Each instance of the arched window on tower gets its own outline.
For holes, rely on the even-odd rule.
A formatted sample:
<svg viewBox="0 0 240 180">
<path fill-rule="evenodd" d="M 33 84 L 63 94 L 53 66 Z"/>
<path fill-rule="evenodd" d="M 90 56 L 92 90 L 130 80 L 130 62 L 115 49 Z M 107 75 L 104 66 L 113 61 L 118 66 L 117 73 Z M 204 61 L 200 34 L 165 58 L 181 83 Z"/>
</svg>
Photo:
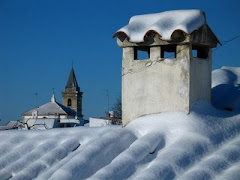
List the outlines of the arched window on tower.
<svg viewBox="0 0 240 180">
<path fill-rule="evenodd" d="M 68 100 L 68 104 L 67 102 L 68 106 L 69 106 L 73 105 L 72 104 L 70 97 Z"/>
</svg>

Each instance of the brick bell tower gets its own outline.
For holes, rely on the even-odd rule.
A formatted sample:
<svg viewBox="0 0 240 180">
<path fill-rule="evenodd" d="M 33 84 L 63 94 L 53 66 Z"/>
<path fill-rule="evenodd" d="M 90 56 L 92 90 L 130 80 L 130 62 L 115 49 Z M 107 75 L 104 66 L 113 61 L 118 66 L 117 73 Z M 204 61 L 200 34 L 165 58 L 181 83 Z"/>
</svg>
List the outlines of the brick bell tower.
<svg viewBox="0 0 240 180">
<path fill-rule="evenodd" d="M 76 113 L 77 117 L 83 117 L 82 112 L 82 96 L 83 92 L 80 91 L 80 87 L 78 85 L 76 77 L 74 71 L 74 69 L 72 68 L 69 76 L 68 81 L 65 87 L 65 89 L 62 93 L 63 103 L 63 105 L 72 109 L 77 112 Z"/>
</svg>

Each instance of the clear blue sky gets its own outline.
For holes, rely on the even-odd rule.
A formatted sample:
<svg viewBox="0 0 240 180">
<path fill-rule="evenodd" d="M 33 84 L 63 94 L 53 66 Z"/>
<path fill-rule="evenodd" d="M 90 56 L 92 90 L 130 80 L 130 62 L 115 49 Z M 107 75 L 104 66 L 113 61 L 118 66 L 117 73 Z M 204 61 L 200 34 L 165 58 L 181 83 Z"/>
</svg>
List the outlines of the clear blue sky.
<svg viewBox="0 0 240 180">
<path fill-rule="evenodd" d="M 49 101 L 54 87 L 57 100 L 62 103 L 61 94 L 66 84 L 73 60 L 75 71 L 80 87 L 83 92 L 83 112 L 85 118 L 104 115 L 107 108 L 107 102 L 106 89 L 110 89 L 110 104 L 113 104 L 116 98 L 120 96 L 121 88 L 121 67 L 122 49 L 117 46 L 116 40 L 111 37 L 118 29 L 127 24 L 130 17 L 139 14 L 153 13 L 177 9 L 200 9 L 206 12 L 208 24 L 218 37 L 220 41 L 226 41 L 236 36 L 240 35 L 240 0 L 221 0 L 217 1 L 205 0 L 132 0 L 111 1 L 63 0 L 0 0 L 0 117 L 3 120 L 0 124 L 4 124 L 10 120 L 14 120 L 21 119 L 21 114 L 26 111 L 30 110 L 36 106 L 36 98 L 35 93 L 38 92 L 38 106 Z M 213 54 L 213 69 L 219 68 L 224 65 L 233 66 L 240 66 L 239 56 L 240 48 L 240 37 L 217 49 Z"/>
</svg>

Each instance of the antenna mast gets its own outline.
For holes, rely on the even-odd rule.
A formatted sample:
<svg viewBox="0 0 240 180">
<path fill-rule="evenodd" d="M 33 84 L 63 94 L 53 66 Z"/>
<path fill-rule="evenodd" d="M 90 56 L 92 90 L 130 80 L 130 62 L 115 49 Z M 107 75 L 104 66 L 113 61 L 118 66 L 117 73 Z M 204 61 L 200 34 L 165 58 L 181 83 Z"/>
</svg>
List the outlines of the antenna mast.
<svg viewBox="0 0 240 180">
<path fill-rule="evenodd" d="M 37 92 L 35 93 L 36 99 L 36 107 L 38 107 L 38 93 Z"/>
<path fill-rule="evenodd" d="M 109 89 L 106 90 L 107 94 L 107 96 L 108 100 L 107 98 L 108 102 L 108 113 L 109 111 L 109 102 L 110 100 Z"/>
</svg>

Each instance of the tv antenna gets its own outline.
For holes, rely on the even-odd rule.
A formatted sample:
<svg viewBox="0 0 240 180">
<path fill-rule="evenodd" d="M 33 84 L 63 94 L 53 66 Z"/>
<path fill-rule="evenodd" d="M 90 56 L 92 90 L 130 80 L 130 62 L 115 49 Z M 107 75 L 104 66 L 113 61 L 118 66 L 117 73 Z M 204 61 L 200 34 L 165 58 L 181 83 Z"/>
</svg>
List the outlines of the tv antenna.
<svg viewBox="0 0 240 180">
<path fill-rule="evenodd" d="M 106 93 L 107 97 L 108 107 L 108 113 L 109 111 L 109 107 L 110 97 L 110 93 L 109 95 L 110 90 L 108 89 L 106 90 L 107 94 Z"/>
<path fill-rule="evenodd" d="M 38 107 L 38 93 L 37 92 L 35 93 L 36 99 L 36 107 Z"/>
</svg>

